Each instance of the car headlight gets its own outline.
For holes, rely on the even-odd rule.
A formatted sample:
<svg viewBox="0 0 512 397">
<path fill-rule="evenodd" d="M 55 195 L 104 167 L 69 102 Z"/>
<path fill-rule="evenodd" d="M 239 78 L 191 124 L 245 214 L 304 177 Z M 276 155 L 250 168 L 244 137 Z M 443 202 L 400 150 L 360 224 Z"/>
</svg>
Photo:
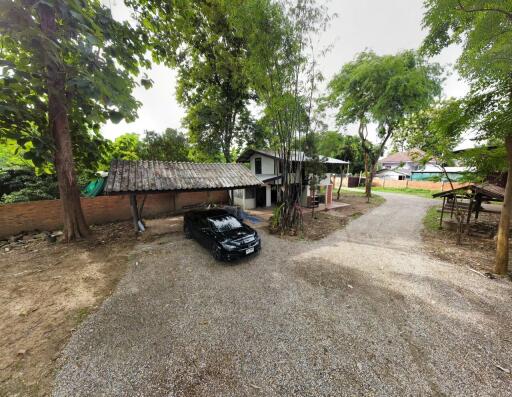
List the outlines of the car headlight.
<svg viewBox="0 0 512 397">
<path fill-rule="evenodd" d="M 237 248 L 238 247 L 234 245 L 229 243 L 221 243 L 221 245 L 224 249 L 229 250 L 233 250 Z"/>
</svg>

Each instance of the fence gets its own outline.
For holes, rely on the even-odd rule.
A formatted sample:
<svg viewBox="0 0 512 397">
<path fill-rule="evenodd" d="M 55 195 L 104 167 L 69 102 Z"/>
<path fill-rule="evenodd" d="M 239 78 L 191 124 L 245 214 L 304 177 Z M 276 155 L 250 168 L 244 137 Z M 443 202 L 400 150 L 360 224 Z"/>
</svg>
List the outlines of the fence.
<svg viewBox="0 0 512 397">
<path fill-rule="evenodd" d="M 434 191 L 440 191 L 451 190 L 452 188 L 449 182 L 416 181 L 408 180 L 392 180 L 388 179 L 374 178 L 373 181 L 372 186 L 377 187 L 391 188 L 406 189 L 420 189 Z M 453 182 L 453 188 L 457 188 L 462 187 L 468 185 L 468 183 L 463 183 Z"/>
<path fill-rule="evenodd" d="M 451 190 L 451 186 L 449 182 L 416 181 L 408 180 L 393 180 L 374 177 L 372 184 L 372 186 L 377 187 L 404 189 L 408 188 L 413 189 L 420 189 L 434 191 L 440 191 Z M 463 183 L 453 182 L 453 187 L 456 188 L 463 187 L 469 183 Z M 348 180 L 349 179 L 344 175 L 342 187 L 349 187 Z M 337 174 L 335 184 L 335 189 L 339 188 L 340 176 Z M 359 177 L 356 176 L 350 177 L 351 181 L 355 181 L 357 183 Z M 361 183 L 364 183 L 364 177 L 361 178 Z M 350 187 L 354 187 L 351 183 Z"/>
<path fill-rule="evenodd" d="M 61 200 L 42 200 L 29 202 L 0 205 L 0 239 L 23 232 L 38 230 L 55 230 L 62 227 L 61 212 Z M 210 191 L 212 192 L 155 193 L 146 195 L 143 216 L 148 217 L 154 217 L 165 214 L 176 214 L 182 212 L 187 207 L 207 202 L 218 203 L 226 203 L 230 200 L 227 191 Z M 115 195 L 113 196 L 100 196 L 92 198 L 80 198 L 85 217 L 88 224 L 98 224 L 131 219 L 129 195 Z M 140 204 L 143 199 L 143 195 L 137 198 Z"/>
</svg>

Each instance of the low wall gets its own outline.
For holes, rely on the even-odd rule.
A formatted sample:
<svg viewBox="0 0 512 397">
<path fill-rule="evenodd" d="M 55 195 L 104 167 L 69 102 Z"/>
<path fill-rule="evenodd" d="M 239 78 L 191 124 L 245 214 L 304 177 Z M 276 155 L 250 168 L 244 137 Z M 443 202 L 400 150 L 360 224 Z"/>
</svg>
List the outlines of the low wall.
<svg viewBox="0 0 512 397">
<path fill-rule="evenodd" d="M 372 186 L 377 187 L 384 187 L 404 189 L 406 188 L 417 189 L 421 189 L 435 191 L 442 191 L 451 190 L 451 186 L 449 182 L 416 181 L 408 180 L 396 180 L 382 179 L 375 176 L 372 183 Z M 462 187 L 470 183 L 464 182 L 466 183 L 453 182 L 454 188 Z M 343 183 L 342 187 L 348 187 L 348 178 L 345 176 L 343 179 Z M 336 179 L 334 188 L 336 189 L 339 187 L 340 179 L 339 175 Z M 361 181 L 364 182 L 364 176 Z M 357 176 L 352 178 L 358 178 Z"/>
<path fill-rule="evenodd" d="M 38 230 L 54 230 L 62 228 L 61 211 L 61 200 L 42 200 L 37 201 L 0 205 L 0 239 L 23 232 Z M 164 214 L 173 214 L 183 212 L 184 207 L 191 206 L 207 202 L 220 203 L 226 203 L 230 200 L 227 191 L 213 191 L 209 192 L 157 193 L 147 195 L 143 212 L 143 217 L 154 217 Z M 131 219 L 129 195 L 114 195 L 112 196 L 100 196 L 93 198 L 81 198 L 81 203 L 85 218 L 88 224 L 98 224 Z M 140 206 L 144 196 L 140 194 L 137 199 Z"/>
<path fill-rule="evenodd" d="M 395 188 L 403 189 L 407 188 L 414 189 L 421 189 L 435 191 L 440 191 L 451 190 L 452 188 L 449 182 L 416 181 L 408 180 L 394 180 L 375 178 L 373 180 L 372 186 L 378 187 Z M 468 185 L 468 183 L 463 183 L 453 182 L 453 188 L 457 188 L 462 187 Z"/>
</svg>

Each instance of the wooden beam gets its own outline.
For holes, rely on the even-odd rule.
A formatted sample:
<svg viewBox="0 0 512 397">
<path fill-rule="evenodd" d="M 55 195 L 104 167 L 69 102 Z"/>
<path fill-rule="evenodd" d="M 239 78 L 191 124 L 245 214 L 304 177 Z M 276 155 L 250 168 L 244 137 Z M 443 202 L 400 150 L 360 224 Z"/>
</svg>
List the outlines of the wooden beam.
<svg viewBox="0 0 512 397">
<path fill-rule="evenodd" d="M 473 205 L 473 196 L 472 198 L 471 196 L 469 205 L 468 209 L 467 222 L 466 222 L 469 226 L 471 215 L 471 213 Z"/>
<path fill-rule="evenodd" d="M 138 223 L 139 219 L 138 215 L 137 202 L 136 193 L 130 193 L 130 205 L 134 230 L 135 232 L 139 232 L 139 225 Z"/>
<path fill-rule="evenodd" d="M 443 223 L 442 225 L 443 220 L 443 216 L 445 207 L 446 197 L 443 197 L 443 202 L 441 214 L 440 221 L 439 229 L 442 229 Z"/>
</svg>

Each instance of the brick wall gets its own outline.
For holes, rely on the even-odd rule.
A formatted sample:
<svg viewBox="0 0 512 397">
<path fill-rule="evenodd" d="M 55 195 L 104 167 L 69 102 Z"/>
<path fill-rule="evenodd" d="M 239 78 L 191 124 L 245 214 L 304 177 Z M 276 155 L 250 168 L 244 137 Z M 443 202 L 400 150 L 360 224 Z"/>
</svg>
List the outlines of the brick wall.
<svg viewBox="0 0 512 397">
<path fill-rule="evenodd" d="M 62 228 L 60 200 L 43 200 L 39 201 L 0 205 L 0 239 L 26 231 L 41 230 L 54 230 Z M 143 217 L 155 217 L 159 215 L 178 213 L 182 212 L 184 207 L 207 202 L 222 203 L 227 203 L 229 199 L 227 190 L 206 192 L 160 193 L 148 194 L 144 206 Z M 85 217 L 88 224 L 98 224 L 131 219 L 129 195 L 115 195 L 113 196 L 100 196 L 93 198 L 80 198 Z M 139 205 L 143 201 L 143 194 L 137 197 Z"/>
</svg>

